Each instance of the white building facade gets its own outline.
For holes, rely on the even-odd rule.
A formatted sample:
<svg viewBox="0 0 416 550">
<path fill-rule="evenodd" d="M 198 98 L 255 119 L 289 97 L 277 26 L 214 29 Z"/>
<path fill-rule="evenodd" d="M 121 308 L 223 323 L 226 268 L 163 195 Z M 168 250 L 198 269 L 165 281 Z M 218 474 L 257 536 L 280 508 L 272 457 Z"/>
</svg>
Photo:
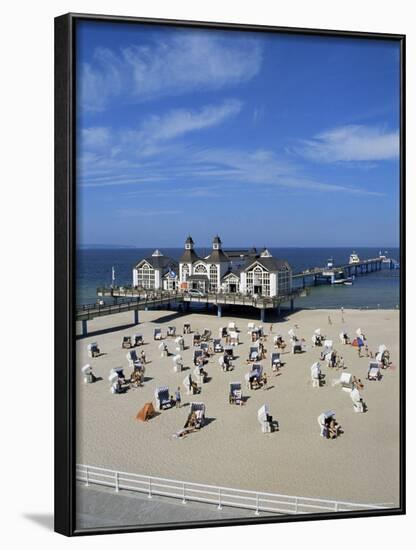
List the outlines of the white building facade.
<svg viewBox="0 0 416 550">
<path fill-rule="evenodd" d="M 211 292 L 232 294 L 237 293 L 270 297 L 280 296 L 290 294 L 292 290 L 292 270 L 287 261 L 274 258 L 268 250 L 264 249 L 260 252 L 253 248 L 246 250 L 223 250 L 221 239 L 217 236 L 213 239 L 211 253 L 205 257 L 201 257 L 195 252 L 193 239 L 189 236 L 185 242 L 185 248 L 179 263 L 156 250 L 151 257 L 142 259 L 133 269 L 133 286 L 137 288 L 150 289 L 178 290 L 186 292 L 191 289 L 197 289 L 205 293 Z"/>
</svg>

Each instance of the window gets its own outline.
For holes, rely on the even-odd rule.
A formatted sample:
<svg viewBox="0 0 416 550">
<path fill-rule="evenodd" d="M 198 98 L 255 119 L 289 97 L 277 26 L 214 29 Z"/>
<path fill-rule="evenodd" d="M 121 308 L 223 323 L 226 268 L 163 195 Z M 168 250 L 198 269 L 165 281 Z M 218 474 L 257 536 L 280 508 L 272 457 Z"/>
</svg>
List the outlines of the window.
<svg viewBox="0 0 416 550">
<path fill-rule="evenodd" d="M 210 287 L 210 291 L 216 291 L 218 287 L 218 269 L 216 265 L 211 265 L 209 269 Z"/>
<path fill-rule="evenodd" d="M 155 287 L 155 272 L 153 268 L 149 264 L 145 263 L 143 266 L 137 269 L 137 282 L 138 286 L 147 289 L 151 289 Z"/>
<path fill-rule="evenodd" d="M 270 296 L 270 274 L 262 269 L 258 264 L 257 266 L 250 271 L 246 275 L 246 283 L 248 292 L 254 292 L 254 287 L 260 287 L 262 296 Z"/>
<path fill-rule="evenodd" d="M 184 264 L 183 266 L 182 264 L 182 281 L 184 282 L 186 281 L 189 274 L 189 269 L 188 264 Z"/>
<path fill-rule="evenodd" d="M 202 264 L 200 264 L 196 266 L 195 270 L 194 270 L 196 274 L 207 274 L 207 268 Z"/>
</svg>

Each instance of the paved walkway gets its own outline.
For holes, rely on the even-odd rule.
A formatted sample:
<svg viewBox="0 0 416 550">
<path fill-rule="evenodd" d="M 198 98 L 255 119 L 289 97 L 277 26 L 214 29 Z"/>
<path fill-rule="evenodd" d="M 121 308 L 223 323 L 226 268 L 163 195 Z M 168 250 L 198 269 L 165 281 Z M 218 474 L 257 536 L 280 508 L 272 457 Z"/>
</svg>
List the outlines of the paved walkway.
<svg viewBox="0 0 416 550">
<path fill-rule="evenodd" d="M 218 510 L 215 505 L 192 502 L 182 503 L 179 499 L 160 497 L 147 498 L 147 496 L 124 490 L 117 493 L 112 489 L 96 486 L 86 487 L 78 483 L 77 488 L 77 529 L 109 527 L 114 526 L 139 526 L 164 523 L 190 522 L 208 520 L 227 520 L 235 518 L 255 518 L 254 511 L 228 507 Z"/>
</svg>

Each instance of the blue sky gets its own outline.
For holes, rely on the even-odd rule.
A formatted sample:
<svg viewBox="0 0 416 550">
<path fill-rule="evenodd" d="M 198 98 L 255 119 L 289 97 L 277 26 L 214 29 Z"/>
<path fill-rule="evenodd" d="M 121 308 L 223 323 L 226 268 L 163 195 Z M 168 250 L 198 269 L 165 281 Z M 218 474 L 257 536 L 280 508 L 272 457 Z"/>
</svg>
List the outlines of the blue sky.
<svg viewBox="0 0 416 550">
<path fill-rule="evenodd" d="M 399 241 L 399 46 L 396 42 L 258 33 L 214 31 L 127 24 L 79 22 L 77 32 L 77 137 L 78 243 L 170 247 L 181 246 L 189 232 L 199 246 L 208 245 L 217 232 L 226 246 L 265 244 L 269 246 L 397 246 Z"/>
</svg>

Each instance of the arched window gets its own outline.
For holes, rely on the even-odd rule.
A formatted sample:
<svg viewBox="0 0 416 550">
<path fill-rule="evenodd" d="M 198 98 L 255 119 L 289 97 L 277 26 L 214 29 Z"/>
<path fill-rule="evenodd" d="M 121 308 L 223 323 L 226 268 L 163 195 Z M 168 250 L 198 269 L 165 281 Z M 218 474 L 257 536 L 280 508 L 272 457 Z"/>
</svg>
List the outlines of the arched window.
<svg viewBox="0 0 416 550">
<path fill-rule="evenodd" d="M 189 273 L 189 269 L 188 264 L 184 264 L 183 266 L 182 264 L 182 280 L 184 283 L 187 279 Z"/>
<path fill-rule="evenodd" d="M 200 264 L 196 266 L 195 270 L 194 270 L 196 274 L 207 274 L 207 270 L 205 266 L 202 264 Z"/>
</svg>

